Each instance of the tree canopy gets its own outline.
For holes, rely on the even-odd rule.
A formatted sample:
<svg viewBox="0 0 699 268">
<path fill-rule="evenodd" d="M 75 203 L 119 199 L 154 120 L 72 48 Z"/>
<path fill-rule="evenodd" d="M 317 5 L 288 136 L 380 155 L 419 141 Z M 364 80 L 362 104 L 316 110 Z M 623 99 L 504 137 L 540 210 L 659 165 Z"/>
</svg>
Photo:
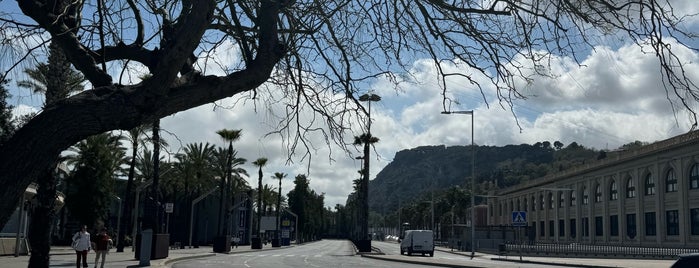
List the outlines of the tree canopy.
<svg viewBox="0 0 699 268">
<path fill-rule="evenodd" d="M 668 95 L 690 110 L 697 97 L 696 87 L 683 68 L 685 62 L 674 52 L 694 35 L 680 24 L 687 18 L 672 6 L 669 0 L 651 1 L 628 0 L 552 1 L 541 0 L 513 1 L 506 0 L 449 2 L 432 0 L 408 1 L 237 1 L 221 0 L 99 1 L 95 2 L 58 0 L 18 0 L 17 5 L 29 19 L 5 12 L 0 13 L 0 44 L 21 54 L 11 66 L 19 66 L 22 60 L 39 58 L 49 41 L 63 51 L 69 62 L 84 76 L 92 88 L 48 106 L 0 146 L 0 184 L 7 186 L 0 190 L 0 223 L 4 223 L 15 208 L 22 192 L 65 149 L 89 136 L 117 129 L 128 130 L 146 122 L 237 94 L 265 100 L 272 105 L 284 105 L 286 113 L 277 125 L 279 132 L 286 138 L 289 151 L 305 145 L 309 158 L 312 148 L 304 140 L 310 132 L 321 132 L 331 142 L 347 148 L 343 140 L 349 124 L 365 122 L 366 113 L 358 99 L 358 92 L 373 79 L 383 77 L 397 84 L 411 79 L 405 76 L 415 58 L 430 58 L 438 70 L 445 109 L 452 103 L 446 78 L 458 76 L 484 91 L 487 85 L 495 88 L 499 102 L 507 107 L 515 99 L 524 97 L 519 91 L 520 80 L 530 81 L 536 73 L 545 75 L 550 58 L 555 55 L 565 55 L 577 60 L 581 52 L 597 44 L 599 34 L 615 35 L 648 49 L 657 56 Z M 238 61 L 225 64 L 225 74 L 213 74 L 201 67 L 203 62 L 222 62 L 214 56 L 217 49 L 224 49 L 226 44 L 234 44 L 240 57 Z M 316 119 L 306 123 L 297 119 L 306 110 L 322 116 L 325 127 L 316 127 Z M 454 63 L 469 67 L 467 72 L 454 73 L 441 66 L 445 63 Z M 128 79 L 139 72 L 148 74 L 143 81 Z M 22 38 L 36 38 L 41 42 L 27 42 Z M 488 77 L 484 82 L 476 76 Z"/>
<path fill-rule="evenodd" d="M 5 86 L 8 82 L 4 80 L 0 80 L 0 145 L 7 139 L 11 136 L 15 128 L 13 120 L 12 112 L 13 106 L 7 103 L 7 99 L 9 95 Z"/>
</svg>

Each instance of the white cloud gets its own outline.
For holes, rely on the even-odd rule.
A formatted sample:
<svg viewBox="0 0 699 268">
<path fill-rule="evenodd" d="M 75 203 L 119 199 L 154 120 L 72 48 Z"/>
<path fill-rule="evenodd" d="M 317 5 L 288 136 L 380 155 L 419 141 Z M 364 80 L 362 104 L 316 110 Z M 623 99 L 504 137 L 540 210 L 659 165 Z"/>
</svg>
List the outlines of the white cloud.
<svg viewBox="0 0 699 268">
<path fill-rule="evenodd" d="M 24 104 L 20 104 L 13 108 L 12 111 L 13 117 L 17 118 L 26 115 L 34 113 L 38 113 L 40 111 L 36 107 L 30 106 Z"/>
<path fill-rule="evenodd" d="M 660 80 L 657 59 L 651 54 L 644 54 L 634 46 L 623 46 L 617 49 L 598 47 L 579 65 L 568 58 L 555 57 L 551 63 L 553 79 L 539 78 L 522 89 L 522 93 L 528 96 L 527 100 L 515 102 L 516 119 L 511 112 L 497 103 L 494 89 L 488 86 L 486 78 L 462 66 L 444 63 L 446 72 L 474 73 L 473 78 L 484 86 L 482 92 L 463 78 L 453 77 L 447 79 L 448 95 L 458 101 L 450 108 L 454 110 L 474 110 L 474 115 L 442 115 L 442 101 L 440 89 L 433 63 L 429 60 L 417 60 L 409 74 L 399 76 L 405 81 L 398 89 L 383 78 L 368 86 L 384 99 L 380 102 L 372 104 L 372 134 L 381 139 L 371 151 L 371 179 L 390 162 L 397 151 L 424 145 L 463 145 L 471 143 L 471 119 L 475 119 L 474 139 L 476 144 L 498 146 L 545 141 L 577 142 L 583 145 L 600 149 L 613 148 L 637 140 L 650 142 L 667 138 L 689 131 L 685 110 L 680 110 L 675 118 Z M 275 101 L 266 103 L 243 96 L 237 96 L 168 116 L 162 120 L 161 126 L 168 133 L 163 133 L 174 152 L 188 143 L 208 142 L 218 146 L 226 146 L 215 132 L 221 129 L 243 129 L 243 137 L 234 144 L 240 155 L 250 162 L 244 166 L 252 176 L 247 181 L 253 186 L 257 186 L 257 169 L 250 163 L 261 156 L 270 159 L 264 170 L 264 182 L 277 187 L 278 182 L 271 178 L 275 172 L 285 172 L 289 176 L 283 180 L 283 193 L 293 189 L 293 178 L 299 174 L 308 174 L 311 188 L 318 193 L 326 193 L 326 207 L 337 203 L 344 204 L 362 162 L 353 158 L 362 154 L 360 148 L 349 147 L 351 152 L 346 153 L 336 146 L 326 147 L 325 137 L 317 133 L 309 135 L 311 160 L 304 158 L 304 150 L 296 150 L 288 162 L 289 140 L 283 140 L 277 135 L 264 136 L 274 130 L 280 116 L 285 115 L 285 104 Z M 199 61 L 198 67 L 208 74 L 225 74 L 239 62 L 239 52 L 233 43 L 227 42 L 216 53 L 216 61 Z M 679 49 L 680 57 L 691 63 L 686 69 L 694 78 L 698 73 L 697 54 L 685 49 Z M 352 136 L 364 132 L 361 125 L 350 119 L 351 128 L 344 139 L 351 144 Z M 304 110 L 299 119 L 316 127 L 325 127 L 314 121 L 313 115 Z M 283 99 L 279 91 L 260 89 L 260 93 L 273 100 Z M 18 104 L 14 114 L 23 114 L 36 108 Z M 137 74 L 143 71 L 138 65 L 130 74 L 133 82 L 137 82 Z M 483 102 L 481 93 L 488 97 L 489 107 Z"/>
</svg>

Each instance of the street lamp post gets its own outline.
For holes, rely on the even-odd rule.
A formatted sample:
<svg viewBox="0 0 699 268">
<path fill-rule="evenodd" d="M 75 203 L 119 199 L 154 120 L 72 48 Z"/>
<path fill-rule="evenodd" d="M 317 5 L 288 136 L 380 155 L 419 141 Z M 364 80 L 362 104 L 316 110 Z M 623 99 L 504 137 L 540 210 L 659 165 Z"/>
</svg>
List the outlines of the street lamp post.
<svg viewBox="0 0 699 268">
<path fill-rule="evenodd" d="M 450 238 L 452 239 L 451 243 L 450 241 L 451 251 L 453 251 L 454 247 L 453 248 L 454 242 L 454 234 L 455 236 L 454 229 L 454 209 L 455 205 L 452 205 L 451 210 L 451 233 Z"/>
<path fill-rule="evenodd" d="M 369 168 L 370 159 L 369 155 L 370 151 L 370 144 L 374 139 L 371 135 L 371 102 L 380 101 L 381 97 L 372 93 L 362 95 L 357 99 L 360 101 L 364 101 L 368 102 L 368 112 L 367 135 L 365 135 L 363 152 L 364 152 L 363 158 L 364 164 L 362 183 L 361 187 L 362 197 L 361 223 L 359 240 L 366 240 L 368 244 L 367 247 L 361 247 L 359 250 L 363 252 L 367 252 L 371 250 L 371 240 L 367 239 L 368 231 L 369 206 L 368 203 L 368 186 L 370 173 Z"/>
<path fill-rule="evenodd" d="M 466 111 L 443 111 L 442 114 L 467 114 L 471 115 L 471 149 L 472 153 L 471 160 L 472 160 L 471 167 L 471 259 L 473 259 L 475 254 L 475 154 L 474 131 L 474 123 L 475 119 L 473 110 Z"/>
<path fill-rule="evenodd" d="M 431 205 L 431 228 L 433 232 L 433 239 L 436 234 L 437 231 L 435 227 L 434 210 L 434 187 L 432 187 L 431 195 L 431 199 L 432 199 L 430 203 Z"/>
<path fill-rule="evenodd" d="M 122 201 L 120 197 L 116 196 L 114 196 L 117 200 L 119 204 L 118 207 L 118 211 L 117 228 L 116 232 L 117 234 L 115 244 L 119 245 L 119 235 L 118 235 L 121 231 L 121 226 L 122 208 Z"/>
<path fill-rule="evenodd" d="M 139 186 L 137 188 L 135 192 L 135 199 L 133 213 L 132 237 L 132 239 L 135 239 L 137 232 L 137 226 L 139 210 L 138 211 L 139 206 L 140 192 L 142 191 L 153 183 L 153 182 L 154 181 L 150 180 L 143 183 Z M 134 251 L 135 247 L 136 246 L 132 246 L 132 251 Z"/>
<path fill-rule="evenodd" d="M 189 246 L 191 249 L 192 245 L 192 242 L 193 224 L 194 219 L 193 214 L 194 206 L 199 202 L 215 191 L 220 187 L 218 186 L 217 186 L 212 189 L 193 200 L 191 206 L 191 210 L 192 212 L 190 216 L 189 241 Z"/>
</svg>

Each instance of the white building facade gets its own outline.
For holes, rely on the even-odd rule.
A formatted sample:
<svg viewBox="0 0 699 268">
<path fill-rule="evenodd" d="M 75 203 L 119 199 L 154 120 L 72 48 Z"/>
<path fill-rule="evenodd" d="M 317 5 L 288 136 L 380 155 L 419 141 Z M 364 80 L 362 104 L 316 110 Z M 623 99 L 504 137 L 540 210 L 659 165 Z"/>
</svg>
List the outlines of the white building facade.
<svg viewBox="0 0 699 268">
<path fill-rule="evenodd" d="M 591 163 L 490 193 L 494 197 L 488 199 L 488 225 L 512 225 L 512 211 L 525 211 L 530 241 L 552 243 L 615 244 L 648 247 L 699 247 L 699 130 L 624 152 L 610 153 L 608 157 Z"/>
</svg>

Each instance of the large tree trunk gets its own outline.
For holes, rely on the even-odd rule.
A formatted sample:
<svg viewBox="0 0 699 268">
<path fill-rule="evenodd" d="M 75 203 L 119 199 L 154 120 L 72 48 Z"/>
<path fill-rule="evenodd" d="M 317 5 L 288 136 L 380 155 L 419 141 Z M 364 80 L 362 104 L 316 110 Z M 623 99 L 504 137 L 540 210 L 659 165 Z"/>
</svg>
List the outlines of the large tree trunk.
<svg viewBox="0 0 699 268">
<path fill-rule="evenodd" d="M 181 73 L 201 41 L 205 31 L 210 27 L 215 1 L 205 1 L 193 6 L 184 19 L 189 23 L 177 29 L 167 45 L 155 50 L 147 50 L 138 44 L 119 47 L 106 47 L 98 51 L 88 51 L 88 47 L 80 43 L 79 37 L 70 31 L 76 25 L 68 25 L 62 20 L 56 21 L 57 14 L 52 13 L 39 1 L 17 1 L 23 12 L 51 34 L 52 40 L 60 46 L 69 60 L 96 88 L 89 90 L 47 107 L 0 146 L 0 192 L 0 225 L 4 225 L 15 210 L 26 187 L 52 165 L 63 150 L 89 136 L 116 129 L 127 130 L 143 123 L 257 88 L 269 78 L 274 67 L 286 53 L 286 48 L 280 43 L 276 24 L 280 4 L 265 0 L 259 11 L 259 42 L 255 57 L 244 69 L 222 77 L 198 75 L 192 72 Z M 139 59 L 149 66 L 152 76 L 138 85 L 114 85 L 108 73 L 98 67 L 101 60 L 135 59 L 134 51 L 142 52 Z"/>
<path fill-rule="evenodd" d="M 160 165 L 160 145 L 161 145 L 159 132 L 160 130 L 160 119 L 156 119 L 153 123 L 152 133 L 153 143 L 153 175 L 152 196 L 154 201 L 153 205 L 157 206 L 154 211 L 153 219 L 154 227 L 154 233 L 158 234 L 162 233 L 161 222 L 161 217 L 162 207 L 160 204 L 159 173 Z"/>
<path fill-rule="evenodd" d="M 52 232 L 56 214 L 55 210 L 56 190 L 56 184 L 54 174 L 54 168 L 50 168 L 45 170 L 43 175 L 39 178 L 38 183 L 37 195 L 35 197 L 38 201 L 36 206 L 33 209 L 29 230 L 29 243 L 31 246 L 31 254 L 28 267 L 49 267 L 49 262 L 50 258 L 49 254 L 52 238 Z"/>
</svg>

